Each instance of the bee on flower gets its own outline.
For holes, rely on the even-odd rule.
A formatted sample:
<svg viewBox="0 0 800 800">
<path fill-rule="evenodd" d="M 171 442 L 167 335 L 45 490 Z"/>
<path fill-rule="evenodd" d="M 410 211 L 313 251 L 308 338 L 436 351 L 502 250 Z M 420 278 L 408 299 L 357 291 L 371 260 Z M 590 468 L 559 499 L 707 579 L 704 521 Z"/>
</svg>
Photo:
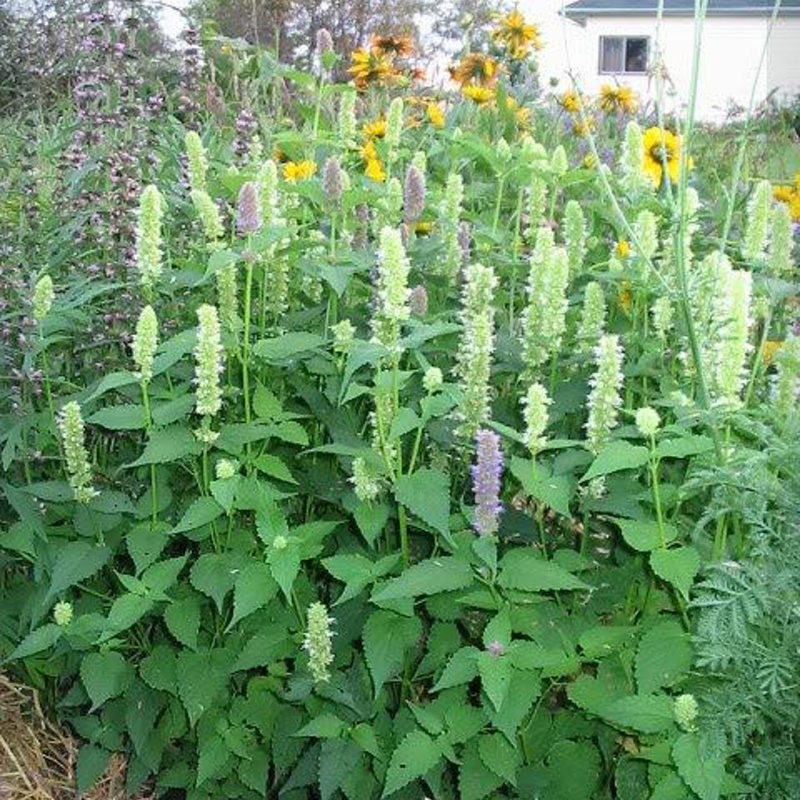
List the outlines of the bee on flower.
<svg viewBox="0 0 800 800">
<path fill-rule="evenodd" d="M 288 162 L 283 165 L 283 173 L 284 179 L 290 182 L 295 182 L 307 179 L 313 176 L 317 170 L 317 166 L 315 162 L 311 160 L 305 160 L 297 162 Z"/>
<path fill-rule="evenodd" d="M 631 87 L 624 85 L 605 84 L 601 86 L 597 102 L 600 109 L 605 113 L 609 115 L 616 114 L 631 114 L 635 113 L 638 107 L 638 97 Z"/>
<path fill-rule="evenodd" d="M 450 74 L 452 79 L 463 87 L 470 85 L 485 87 L 491 87 L 495 84 L 498 73 L 498 63 L 493 57 L 480 53 L 469 53 L 458 63 L 450 67 Z"/>
<path fill-rule="evenodd" d="M 522 14 L 517 8 L 509 13 L 498 18 L 496 27 L 491 34 L 492 40 L 506 51 L 511 59 L 520 60 L 528 56 L 531 51 L 538 51 L 543 48 L 543 44 L 538 26 L 527 22 Z"/>
</svg>

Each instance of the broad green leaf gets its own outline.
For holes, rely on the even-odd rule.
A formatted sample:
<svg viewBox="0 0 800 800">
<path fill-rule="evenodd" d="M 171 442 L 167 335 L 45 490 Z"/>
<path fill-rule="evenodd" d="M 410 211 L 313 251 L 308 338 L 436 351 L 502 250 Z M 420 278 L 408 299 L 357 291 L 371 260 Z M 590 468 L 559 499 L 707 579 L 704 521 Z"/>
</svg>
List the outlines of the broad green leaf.
<svg viewBox="0 0 800 800">
<path fill-rule="evenodd" d="M 154 432 L 147 443 L 143 453 L 139 458 L 125 466 L 129 468 L 152 464 L 170 463 L 181 459 L 189 455 L 196 455 L 200 453 L 202 448 L 192 431 L 186 427 L 180 426 L 161 429 Z"/>
<path fill-rule="evenodd" d="M 325 344 L 325 339 L 317 334 L 299 331 L 291 331 L 274 338 L 258 340 L 253 347 L 253 353 L 257 356 L 271 362 L 279 362 L 321 347 Z"/>
<path fill-rule="evenodd" d="M 54 623 L 48 623 L 28 634 L 9 656 L 11 660 L 25 658 L 48 649 L 57 643 L 63 631 L 62 628 Z"/>
<path fill-rule="evenodd" d="M 200 741 L 198 745 L 198 762 L 195 787 L 200 787 L 210 779 L 220 774 L 231 754 L 222 736 L 215 733 Z"/>
<path fill-rule="evenodd" d="M 274 544 L 267 550 L 267 557 L 272 576 L 280 587 L 287 599 L 291 599 L 291 589 L 300 570 L 301 559 L 297 541 L 292 538 L 283 546 L 279 547 Z"/>
<path fill-rule="evenodd" d="M 360 531 L 369 546 L 373 546 L 377 538 L 384 530 L 389 519 L 389 507 L 386 503 L 380 502 L 369 503 L 359 503 L 353 512 L 353 516 Z"/>
<path fill-rule="evenodd" d="M 254 461 L 254 465 L 257 469 L 265 474 L 282 481 L 290 483 L 297 484 L 298 482 L 292 474 L 289 468 L 283 460 L 277 456 L 270 454 L 263 454 Z"/>
<path fill-rule="evenodd" d="M 498 582 L 503 588 L 531 592 L 541 592 L 553 590 L 567 590 L 590 589 L 588 585 L 555 563 L 544 560 L 530 548 L 517 548 L 508 552 L 500 562 L 501 573 Z"/>
<path fill-rule="evenodd" d="M 650 796 L 649 800 L 686 800 L 690 791 L 686 784 L 676 772 L 669 772 L 656 783 Z"/>
<path fill-rule="evenodd" d="M 563 740 L 556 743 L 548 753 L 547 770 L 551 780 L 549 796 L 563 800 L 589 800 L 595 796 L 595 791 L 601 776 L 601 759 L 597 748 L 589 742 L 584 740 L 576 742 L 567 740 Z"/>
<path fill-rule="evenodd" d="M 126 514 L 133 515 L 136 513 L 136 509 L 128 496 L 120 491 L 105 489 L 90 500 L 89 507 L 91 510 L 106 514 Z"/>
<path fill-rule="evenodd" d="M 536 675 L 529 672 L 513 670 L 508 691 L 501 705 L 496 709 L 488 709 L 492 725 L 504 734 L 508 742 L 516 746 L 518 729 L 536 700 L 540 697 L 542 689 L 542 682 Z"/>
<path fill-rule="evenodd" d="M 671 685 L 688 673 L 691 665 L 692 650 L 689 638 L 678 621 L 670 619 L 659 623 L 644 634 L 638 648 L 636 658 L 636 678 L 638 691 L 642 694 L 648 694 L 665 686 Z"/>
<path fill-rule="evenodd" d="M 285 628 L 277 625 L 273 625 L 253 636 L 246 644 L 237 658 L 232 671 L 236 672 L 266 666 L 273 662 L 297 653 L 296 647 L 291 641 Z"/>
<path fill-rule="evenodd" d="M 440 471 L 422 467 L 411 475 L 404 475 L 397 479 L 394 490 L 396 499 L 411 512 L 446 537 L 450 535 L 449 525 L 450 505 L 450 486 L 448 476 Z"/>
<path fill-rule="evenodd" d="M 619 626 L 599 625 L 583 632 L 580 637 L 579 642 L 585 658 L 590 659 L 598 659 L 624 648 L 631 642 L 636 632 L 636 628 L 632 626 Z"/>
<path fill-rule="evenodd" d="M 673 703 L 671 698 L 665 695 L 651 695 L 633 695 L 622 697 L 612 701 L 603 707 L 601 715 L 606 721 L 625 730 L 633 730 L 645 733 L 657 733 L 668 730 L 673 726 Z"/>
<path fill-rule="evenodd" d="M 140 662 L 139 669 L 140 675 L 145 684 L 154 689 L 175 694 L 177 693 L 177 667 L 176 654 L 172 647 L 165 645 L 156 645 L 149 654 Z"/>
<path fill-rule="evenodd" d="M 231 620 L 226 630 L 231 630 L 237 622 L 253 612 L 269 604 L 277 594 L 279 588 L 272 576 L 270 567 L 265 563 L 252 563 L 245 567 L 236 579 L 234 590 L 234 612 Z"/>
<path fill-rule="evenodd" d="M 478 675 L 477 660 L 481 652 L 476 647 L 468 646 L 460 649 L 451 657 L 438 680 L 430 691 L 435 692 L 470 682 Z"/>
<path fill-rule="evenodd" d="M 588 470 L 581 478 L 581 482 L 585 482 L 595 478 L 622 470 L 637 469 L 649 461 L 649 450 L 645 447 L 633 445 L 624 440 L 614 440 L 602 448 Z"/>
<path fill-rule="evenodd" d="M 459 793 L 461 800 L 482 800 L 502 785 L 503 779 L 485 765 L 479 754 L 477 739 L 473 738 L 468 741 L 462 753 L 459 774 Z"/>
<path fill-rule="evenodd" d="M 500 708 L 507 694 L 510 684 L 513 670 L 511 661 L 506 655 L 496 655 L 487 651 L 482 651 L 477 655 L 476 662 L 481 681 L 482 688 L 486 693 L 495 710 Z"/>
<path fill-rule="evenodd" d="M 321 800 L 330 800 L 344 784 L 355 768 L 362 754 L 361 749 L 355 742 L 339 739 L 327 739 L 322 742 L 319 759 L 319 787 Z"/>
<path fill-rule="evenodd" d="M 314 718 L 293 735 L 297 737 L 328 738 L 338 738 L 347 725 L 340 719 L 333 714 L 325 713 Z"/>
<path fill-rule="evenodd" d="M 546 647 L 531 641 L 518 640 L 514 641 L 508 651 L 508 657 L 515 668 L 524 670 L 541 669 L 543 677 L 552 677 L 572 674 L 579 669 L 580 664 L 575 654 L 566 652 L 561 645 Z"/>
<path fill-rule="evenodd" d="M 546 470 L 539 466 L 535 472 L 533 462 L 529 459 L 514 457 L 511 462 L 511 470 L 514 476 L 520 481 L 526 494 L 542 503 L 563 516 L 571 518 L 570 502 L 573 492 L 573 483 L 566 475 L 549 475 Z"/>
<path fill-rule="evenodd" d="M 158 559 L 169 538 L 170 525 L 160 522 L 153 528 L 148 520 L 132 527 L 125 537 L 126 546 L 135 566 L 138 575 Z"/>
<path fill-rule="evenodd" d="M 667 549 L 662 548 L 652 551 L 650 555 L 650 564 L 655 574 L 675 587 L 685 600 L 689 602 L 689 593 L 694 580 L 700 569 L 700 556 L 697 550 L 691 546 Z"/>
<path fill-rule="evenodd" d="M 655 520 L 637 520 L 615 519 L 614 522 L 619 526 L 625 542 L 633 549 L 642 552 L 648 552 L 674 540 L 678 534 L 677 528 L 669 523 L 664 523 L 663 532 Z"/>
<path fill-rule="evenodd" d="M 129 385 L 135 384 L 139 381 L 132 372 L 126 371 L 112 372 L 103 377 L 89 395 L 80 401 L 83 406 L 98 398 L 109 391 Z"/>
<path fill-rule="evenodd" d="M 169 559 L 153 564 L 142 574 L 141 579 L 142 584 L 153 594 L 157 596 L 162 594 L 174 584 L 189 558 L 189 554 L 187 552 L 182 556 Z"/>
<path fill-rule="evenodd" d="M 111 754 L 107 749 L 90 744 L 80 746 L 75 767 L 75 789 L 78 797 L 83 796 L 98 780 L 106 771 Z"/>
<path fill-rule="evenodd" d="M 144 406 L 129 404 L 108 407 L 99 410 L 86 419 L 86 423 L 99 426 L 111 430 L 133 430 L 145 428 Z"/>
<path fill-rule="evenodd" d="M 336 601 L 336 606 L 356 596 L 374 580 L 373 573 L 373 562 L 359 554 L 336 555 L 322 560 L 322 565 L 333 577 L 345 584 L 345 589 Z"/>
<path fill-rule="evenodd" d="M 210 487 L 211 493 L 214 499 L 222 508 L 226 514 L 230 514 L 233 510 L 239 487 L 242 481 L 242 476 L 237 474 L 232 477 L 223 479 L 217 479 L 210 482 Z"/>
<path fill-rule="evenodd" d="M 229 670 L 226 654 L 220 651 L 204 650 L 197 652 L 182 651 L 178 656 L 176 664 L 177 685 L 179 696 L 187 712 L 192 728 L 197 721 L 212 705 L 218 696 L 227 689 Z"/>
<path fill-rule="evenodd" d="M 148 597 L 130 593 L 124 593 L 117 597 L 110 608 L 106 623 L 105 630 L 98 641 L 105 641 L 128 629 L 152 609 L 155 601 Z"/>
<path fill-rule="evenodd" d="M 233 588 L 242 565 L 243 556 L 238 553 L 210 553 L 200 556 L 194 564 L 190 573 L 190 581 L 193 587 L 214 600 L 217 610 L 221 612 L 225 596 Z"/>
<path fill-rule="evenodd" d="M 109 548 L 84 541 L 72 541 L 60 549 L 51 574 L 51 584 L 44 602 L 48 602 L 66 589 L 92 576 L 107 562 L 111 555 Z"/>
<path fill-rule="evenodd" d="M 222 507 L 211 497 L 199 497 L 190 505 L 178 523 L 171 531 L 171 535 L 187 532 L 208 524 L 220 517 L 224 512 Z"/>
<path fill-rule="evenodd" d="M 92 702 L 92 710 L 96 709 L 108 700 L 123 693 L 134 679 L 134 668 L 121 653 L 114 651 L 107 652 L 90 653 L 83 658 L 80 668 L 81 680 Z"/>
<path fill-rule="evenodd" d="M 687 435 L 679 438 L 667 439 L 659 442 L 656 448 L 656 456 L 660 458 L 672 457 L 673 458 L 685 458 L 689 456 L 701 454 L 713 450 L 713 441 L 710 437 L 702 435 Z"/>
<path fill-rule="evenodd" d="M 405 617 L 387 610 L 380 610 L 372 613 L 365 623 L 363 633 L 364 655 L 373 679 L 375 696 L 377 698 L 384 683 L 402 670 L 406 653 L 415 646 L 422 634 L 422 624 L 417 616 Z"/>
<path fill-rule="evenodd" d="M 192 650 L 196 650 L 201 618 L 201 607 L 199 599 L 194 595 L 180 600 L 173 601 L 164 611 L 164 619 L 168 630 L 179 642 Z"/>
<path fill-rule="evenodd" d="M 392 753 L 386 775 L 382 798 L 390 795 L 417 779 L 423 777 L 438 762 L 442 755 L 439 745 L 429 736 L 421 730 L 414 730 L 406 735 Z"/>
<path fill-rule="evenodd" d="M 680 776 L 697 795 L 703 800 L 719 800 L 724 773 L 724 758 L 704 751 L 699 735 L 692 733 L 685 733 L 678 738 L 672 749 L 672 755 Z"/>
<path fill-rule="evenodd" d="M 510 785 L 516 786 L 516 772 L 520 764 L 520 757 L 518 751 L 499 733 L 482 735 L 478 739 L 478 753 L 484 765 Z"/>
<path fill-rule="evenodd" d="M 427 595 L 464 588 L 472 584 L 473 578 L 472 569 L 469 563 L 461 558 L 448 556 L 439 558 L 432 558 L 414 565 L 407 569 L 399 576 L 379 587 L 372 595 L 372 601 L 383 602 L 390 600 Z"/>
</svg>

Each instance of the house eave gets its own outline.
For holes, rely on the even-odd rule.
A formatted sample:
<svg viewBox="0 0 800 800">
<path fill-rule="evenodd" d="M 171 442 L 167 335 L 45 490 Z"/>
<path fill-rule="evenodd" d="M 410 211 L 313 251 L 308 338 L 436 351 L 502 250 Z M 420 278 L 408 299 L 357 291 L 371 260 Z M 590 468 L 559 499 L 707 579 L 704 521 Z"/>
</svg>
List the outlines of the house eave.
<svg viewBox="0 0 800 800">
<path fill-rule="evenodd" d="M 631 17 L 652 18 L 656 16 L 656 12 L 651 10 L 647 11 L 627 8 L 611 8 L 569 11 L 568 7 L 560 10 L 559 14 L 567 19 L 583 24 L 586 19 L 594 17 L 622 16 Z M 706 17 L 769 17 L 773 13 L 771 9 L 754 9 L 750 8 L 738 9 L 730 9 L 707 11 Z M 690 9 L 682 10 L 666 10 L 662 12 L 662 17 L 695 17 L 694 11 Z M 779 9 L 778 16 L 800 16 L 800 8 Z"/>
</svg>

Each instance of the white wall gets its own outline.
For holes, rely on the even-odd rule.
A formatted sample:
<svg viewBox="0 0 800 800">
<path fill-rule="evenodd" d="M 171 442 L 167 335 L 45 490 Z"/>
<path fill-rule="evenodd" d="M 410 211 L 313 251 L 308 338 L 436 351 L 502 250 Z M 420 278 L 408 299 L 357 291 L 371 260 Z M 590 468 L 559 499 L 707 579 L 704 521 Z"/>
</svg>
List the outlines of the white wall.
<svg viewBox="0 0 800 800">
<path fill-rule="evenodd" d="M 651 45 L 655 45 L 655 19 L 648 17 L 588 17 L 583 27 L 558 15 L 562 0 L 528 0 L 521 5 L 526 14 L 540 25 L 547 46 L 540 54 L 540 71 L 545 89 L 551 78 L 559 78 L 558 91 L 570 85 L 568 72 L 574 73 L 585 93 L 595 95 L 603 83 L 613 82 L 613 76 L 599 74 L 599 38 L 604 35 L 645 35 L 651 37 Z M 732 17 L 710 16 L 704 25 L 697 102 L 698 119 L 719 120 L 724 117 L 730 101 L 744 107 L 748 104 L 768 26 L 767 17 Z M 778 19 L 773 30 L 767 58 L 756 86 L 756 103 L 764 99 L 771 88 L 778 86 L 788 93 L 800 91 L 800 17 L 783 17 Z M 694 18 L 670 16 L 663 20 L 659 39 L 665 67 L 669 77 L 667 107 L 684 107 L 690 92 L 694 37 Z M 618 80 L 635 88 L 645 101 L 655 99 L 656 83 L 650 76 L 620 75 Z"/>
</svg>

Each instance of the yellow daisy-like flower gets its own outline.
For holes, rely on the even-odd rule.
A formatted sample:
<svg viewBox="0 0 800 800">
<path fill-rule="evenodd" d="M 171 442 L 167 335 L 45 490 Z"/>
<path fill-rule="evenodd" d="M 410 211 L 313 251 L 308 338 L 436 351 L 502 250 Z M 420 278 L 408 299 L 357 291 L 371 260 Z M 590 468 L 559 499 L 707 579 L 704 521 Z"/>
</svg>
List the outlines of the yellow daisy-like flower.
<svg viewBox="0 0 800 800">
<path fill-rule="evenodd" d="M 405 57 L 412 55 L 414 51 L 413 41 L 410 36 L 380 36 L 374 35 L 371 40 L 371 48 L 373 52 L 383 55 Z"/>
<path fill-rule="evenodd" d="M 315 162 L 311 160 L 304 160 L 299 162 L 289 162 L 283 165 L 283 175 L 286 180 L 292 182 L 308 179 L 316 172 L 317 166 Z"/>
<path fill-rule="evenodd" d="M 388 84 L 396 77 L 397 72 L 390 57 L 381 52 L 371 51 L 363 49 L 357 49 L 351 53 L 351 65 L 348 70 L 357 89 L 362 92 L 371 84 Z"/>
<path fill-rule="evenodd" d="M 588 153 L 584 158 L 583 163 L 585 168 L 592 169 L 596 168 L 598 162 L 596 158 L 592 153 Z"/>
<path fill-rule="evenodd" d="M 617 255 L 621 258 L 627 258 L 630 254 L 631 250 L 630 243 L 626 240 L 622 239 L 617 242 L 615 247 L 615 251 Z"/>
<path fill-rule="evenodd" d="M 374 141 L 370 139 L 366 141 L 360 149 L 362 157 L 365 161 L 374 160 L 378 160 L 379 156 L 375 147 Z"/>
<path fill-rule="evenodd" d="M 620 85 L 605 84 L 601 86 L 597 102 L 602 111 L 607 114 L 623 113 L 632 114 L 638 109 L 638 98 L 636 94 L 629 86 Z"/>
<path fill-rule="evenodd" d="M 800 221 L 800 171 L 795 178 L 795 185 L 778 185 L 773 187 L 773 197 L 776 201 L 784 203 L 788 205 L 793 221 L 797 222 Z"/>
<path fill-rule="evenodd" d="M 434 128 L 440 129 L 445 126 L 445 114 L 441 107 L 436 103 L 428 103 L 426 107 L 426 114 L 429 121 Z"/>
<path fill-rule="evenodd" d="M 367 162 L 364 174 L 367 177 L 376 182 L 382 182 L 385 180 L 386 176 L 383 166 L 380 160 L 376 158 L 369 158 Z"/>
<path fill-rule="evenodd" d="M 644 172 L 652 181 L 657 188 L 663 183 L 665 165 L 670 183 L 677 183 L 679 175 L 681 143 L 680 138 L 672 132 L 658 127 L 651 127 L 644 133 L 644 156 L 642 168 Z"/>
<path fill-rule="evenodd" d="M 624 281 L 621 285 L 618 295 L 618 303 L 626 315 L 629 315 L 632 305 L 632 297 L 629 282 Z"/>
<path fill-rule="evenodd" d="M 481 86 L 492 86 L 496 80 L 498 69 L 497 61 L 492 57 L 479 53 L 469 53 L 460 62 L 450 68 L 450 73 L 453 80 L 463 86 L 471 83 Z"/>
<path fill-rule="evenodd" d="M 371 122 L 365 124 L 362 129 L 363 132 L 366 137 L 375 138 L 382 138 L 386 133 L 387 124 L 385 119 L 381 117 Z"/>
<path fill-rule="evenodd" d="M 531 50 L 537 51 L 542 49 L 543 45 L 538 26 L 526 22 L 524 16 L 516 9 L 498 19 L 498 26 L 491 34 L 493 41 L 507 50 L 510 57 L 517 60 L 525 58 Z"/>
<path fill-rule="evenodd" d="M 495 91 L 488 87 L 476 85 L 467 85 L 462 88 L 462 95 L 467 98 L 473 101 L 480 106 L 484 106 L 492 102 L 495 98 Z"/>
<path fill-rule="evenodd" d="M 588 115 L 583 117 L 573 119 L 573 132 L 576 136 L 585 137 L 589 135 L 589 133 L 594 132 L 596 128 L 596 123 L 594 117 Z"/>
<path fill-rule="evenodd" d="M 764 344 L 762 351 L 762 361 L 764 366 L 768 367 L 773 363 L 775 355 L 776 355 L 783 345 L 783 342 L 778 340 L 767 340 Z"/>
<path fill-rule="evenodd" d="M 580 111 L 581 103 L 581 99 L 578 93 L 572 90 L 568 90 L 561 94 L 557 99 L 559 106 L 568 113 L 575 114 Z"/>
</svg>

